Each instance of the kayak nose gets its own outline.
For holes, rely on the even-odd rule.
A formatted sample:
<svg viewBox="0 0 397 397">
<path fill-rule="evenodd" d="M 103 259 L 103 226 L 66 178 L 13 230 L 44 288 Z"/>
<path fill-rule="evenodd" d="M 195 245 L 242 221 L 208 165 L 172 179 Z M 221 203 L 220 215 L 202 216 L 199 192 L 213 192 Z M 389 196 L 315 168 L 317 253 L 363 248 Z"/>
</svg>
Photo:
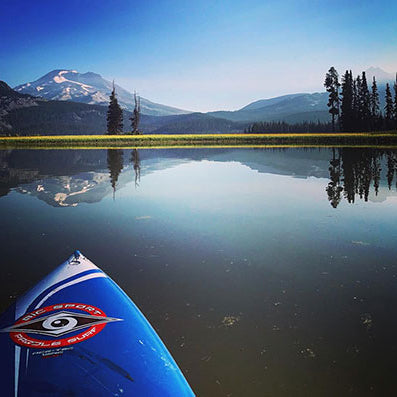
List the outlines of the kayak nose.
<svg viewBox="0 0 397 397">
<path fill-rule="evenodd" d="M 76 260 L 79 259 L 79 258 L 81 254 L 82 253 L 78 250 L 75 250 L 74 252 L 74 256 Z"/>
</svg>

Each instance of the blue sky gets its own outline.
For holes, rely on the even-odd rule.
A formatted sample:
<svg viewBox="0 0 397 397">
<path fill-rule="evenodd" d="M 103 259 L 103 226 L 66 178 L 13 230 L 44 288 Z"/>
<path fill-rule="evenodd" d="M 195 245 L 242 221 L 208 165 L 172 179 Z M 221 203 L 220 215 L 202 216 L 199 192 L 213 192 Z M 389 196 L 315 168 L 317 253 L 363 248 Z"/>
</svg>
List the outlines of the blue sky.
<svg viewBox="0 0 397 397">
<path fill-rule="evenodd" d="M 289 93 L 321 91 L 325 72 L 333 64 L 341 74 L 348 67 L 357 73 L 371 66 L 378 66 L 389 72 L 397 72 L 397 1 L 285 1 L 229 0 L 225 1 L 175 0 L 104 0 L 40 1 L 1 0 L 0 5 L 0 80 L 4 80 L 12 86 L 37 79 L 51 70 L 62 68 L 96 72 L 130 90 L 136 89 L 142 96 L 154 101 L 190 110 L 202 111 L 239 108 L 255 100 Z"/>
</svg>

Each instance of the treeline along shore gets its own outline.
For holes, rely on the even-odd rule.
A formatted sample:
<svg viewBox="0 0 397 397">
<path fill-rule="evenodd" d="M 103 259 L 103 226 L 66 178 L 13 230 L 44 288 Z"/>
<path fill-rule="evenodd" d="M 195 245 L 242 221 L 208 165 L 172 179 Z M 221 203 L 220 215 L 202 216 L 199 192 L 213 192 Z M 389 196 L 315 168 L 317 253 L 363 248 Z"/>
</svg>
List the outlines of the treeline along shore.
<svg viewBox="0 0 397 397">
<path fill-rule="evenodd" d="M 383 132 L 376 133 L 333 133 L 311 134 L 288 134 L 282 133 L 272 134 L 198 134 L 152 135 L 148 134 L 142 135 L 90 135 L 50 136 L 12 137 L 0 137 L 0 149 L 21 148 L 116 148 L 130 148 L 184 146 L 340 146 L 384 146 L 397 147 L 397 133 Z"/>
<path fill-rule="evenodd" d="M 346 70 L 341 79 L 336 69 L 332 66 L 326 74 L 324 83 L 328 96 L 328 106 L 330 117 L 330 122 L 306 122 L 290 124 L 285 122 L 256 122 L 246 128 L 245 133 L 266 133 L 270 132 L 293 133 L 349 132 L 362 132 L 393 131 L 397 130 L 397 75 L 392 89 L 388 82 L 385 86 L 384 105 L 382 109 L 376 76 L 373 77 L 369 87 L 365 70 L 355 78 L 351 70 Z"/>
</svg>

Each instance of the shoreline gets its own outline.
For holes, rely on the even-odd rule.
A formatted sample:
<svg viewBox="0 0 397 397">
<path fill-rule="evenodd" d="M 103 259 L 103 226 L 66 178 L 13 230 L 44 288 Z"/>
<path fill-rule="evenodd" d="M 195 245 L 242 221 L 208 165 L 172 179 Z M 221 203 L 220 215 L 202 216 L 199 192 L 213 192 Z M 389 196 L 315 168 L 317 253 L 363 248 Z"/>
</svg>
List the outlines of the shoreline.
<svg viewBox="0 0 397 397">
<path fill-rule="evenodd" d="M 130 148 L 207 147 L 277 147 L 298 146 L 302 147 L 339 146 L 365 147 L 374 146 L 397 147 L 397 131 L 392 132 L 368 133 L 330 133 L 316 134 L 312 133 L 292 134 L 279 133 L 275 134 L 197 134 L 119 135 L 64 135 L 9 137 L 0 137 L 0 149 L 35 148 L 51 149 L 72 148 L 76 149 L 91 148 L 96 149 L 113 148 L 117 149 Z"/>
</svg>

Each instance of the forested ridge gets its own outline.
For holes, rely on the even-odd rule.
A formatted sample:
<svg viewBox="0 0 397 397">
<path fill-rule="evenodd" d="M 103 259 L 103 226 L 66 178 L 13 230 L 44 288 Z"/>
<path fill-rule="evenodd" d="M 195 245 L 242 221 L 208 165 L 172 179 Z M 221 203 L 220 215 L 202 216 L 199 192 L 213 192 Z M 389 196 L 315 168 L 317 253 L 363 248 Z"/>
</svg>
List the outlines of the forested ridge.
<svg viewBox="0 0 397 397">
<path fill-rule="evenodd" d="M 330 114 L 330 122 L 305 122 L 292 124 L 284 122 L 257 122 L 250 125 L 244 132 L 249 133 L 316 133 L 339 132 L 364 132 L 389 131 L 397 129 L 397 76 L 392 88 L 386 82 L 384 104 L 381 108 L 378 86 L 375 75 L 369 87 L 365 70 L 354 78 L 351 70 L 346 70 L 341 79 L 335 68 L 331 67 L 326 74 L 324 85 L 328 94 L 328 110 Z"/>
</svg>

